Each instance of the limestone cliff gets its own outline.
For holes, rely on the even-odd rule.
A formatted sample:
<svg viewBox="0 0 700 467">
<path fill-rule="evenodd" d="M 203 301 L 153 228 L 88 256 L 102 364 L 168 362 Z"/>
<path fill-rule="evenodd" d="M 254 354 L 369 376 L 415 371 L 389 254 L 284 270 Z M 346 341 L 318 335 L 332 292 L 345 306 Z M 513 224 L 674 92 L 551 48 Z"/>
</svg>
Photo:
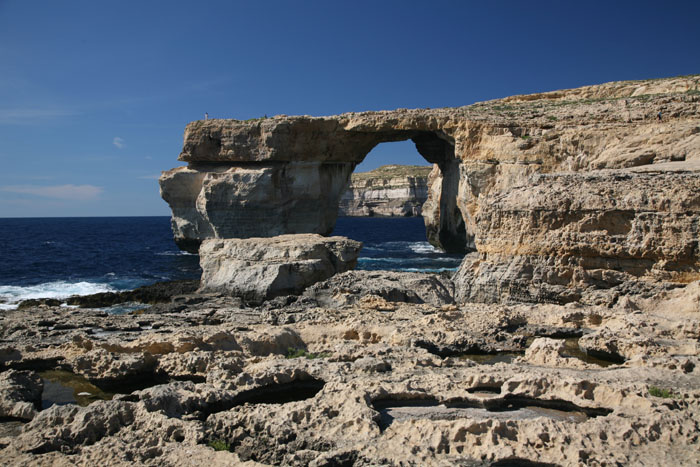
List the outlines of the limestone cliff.
<svg viewBox="0 0 700 467">
<path fill-rule="evenodd" d="M 422 208 L 430 242 L 448 251 L 477 252 L 483 267 L 462 266 L 462 296 L 491 301 L 505 300 L 501 293 L 476 292 L 475 283 L 525 281 L 537 270 L 535 263 L 553 268 L 532 277 L 580 293 L 580 287 L 612 287 L 618 279 L 607 271 L 623 270 L 626 274 L 629 263 L 615 261 L 629 257 L 635 259 L 634 276 L 659 278 L 698 271 L 698 242 L 689 241 L 665 262 L 665 246 L 656 253 L 661 235 L 697 235 L 697 210 L 692 201 L 680 211 L 669 208 L 677 198 L 677 184 L 694 187 L 700 159 L 700 76 L 616 83 L 501 99 L 458 108 L 423 109 L 352 113 L 329 117 L 281 116 L 253 121 L 221 120 L 196 121 L 187 126 L 181 159 L 189 166 L 165 172 L 161 178 L 162 195 L 172 208 L 175 239 L 183 247 L 195 251 L 202 239 L 261 236 L 306 232 L 328 234 L 333 228 L 340 198 L 353 169 L 378 143 L 411 139 L 422 156 L 435 166 L 428 179 L 428 199 Z M 639 191 L 633 195 L 619 189 L 616 171 L 624 171 L 625 186 Z M 603 229 L 608 221 L 631 226 L 629 231 Z M 600 240 L 620 243 L 618 248 L 589 247 Z M 523 244 L 515 248 L 500 240 L 506 233 Z M 627 173 L 633 167 L 654 167 L 647 175 Z M 565 272 L 551 273 L 566 261 L 569 257 L 574 265 Z M 521 268 L 508 267 L 516 257 L 528 258 Z M 668 175 L 668 163 L 674 163 L 684 175 Z M 541 247 L 523 248 L 533 234 Z M 602 278 L 597 281 L 575 280 L 582 274 Z M 606 203 L 600 193 L 606 190 L 616 203 Z M 539 301 L 544 295 L 524 294 Z M 653 270 L 670 274 L 646 273 Z"/>
<path fill-rule="evenodd" d="M 427 180 L 432 167 L 426 166 L 413 166 L 387 165 L 368 172 L 353 173 L 348 187 L 340 198 L 338 216 L 420 216 L 422 207 L 427 199 L 428 193 Z"/>
<path fill-rule="evenodd" d="M 587 173 L 541 174 L 531 177 L 526 184 L 501 193 L 489 195 L 484 201 L 490 207 L 476 215 L 478 233 L 475 242 L 479 253 L 465 259 L 455 279 L 458 300 L 489 302 L 547 302 L 580 301 L 596 303 L 614 301 L 621 292 L 653 293 L 660 282 L 683 283 L 700 278 L 700 259 L 698 248 L 700 233 L 700 172 L 700 164 L 673 163 L 631 169 L 591 171 Z M 611 295 L 599 296 L 599 289 L 615 289 Z"/>
</svg>

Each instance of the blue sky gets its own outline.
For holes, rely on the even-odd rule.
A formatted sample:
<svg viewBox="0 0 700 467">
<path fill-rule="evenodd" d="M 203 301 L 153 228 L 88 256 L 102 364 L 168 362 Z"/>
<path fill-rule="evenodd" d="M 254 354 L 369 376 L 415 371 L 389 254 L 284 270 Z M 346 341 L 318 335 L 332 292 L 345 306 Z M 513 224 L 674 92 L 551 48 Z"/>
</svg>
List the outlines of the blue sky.
<svg viewBox="0 0 700 467">
<path fill-rule="evenodd" d="M 700 1 L 431 1 L 187 1 L 62 1 L 0 0 L 0 217 L 55 216 L 170 215 L 167 206 L 159 197 L 156 179 L 160 171 L 177 166 L 184 125 L 208 112 L 211 117 L 244 119 L 277 114 L 328 115 L 350 111 L 455 106 L 511 95 L 574 87 L 616 80 L 640 79 L 700 73 Z M 362 164 L 364 170 L 388 163 L 424 163 L 409 142 L 379 145 Z"/>
</svg>

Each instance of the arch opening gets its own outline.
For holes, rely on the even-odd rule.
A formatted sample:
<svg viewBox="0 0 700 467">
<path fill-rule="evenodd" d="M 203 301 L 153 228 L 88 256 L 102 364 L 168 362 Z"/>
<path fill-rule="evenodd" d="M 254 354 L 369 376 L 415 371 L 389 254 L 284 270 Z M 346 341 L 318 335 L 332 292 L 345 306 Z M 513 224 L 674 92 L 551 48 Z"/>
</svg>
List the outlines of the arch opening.
<svg viewBox="0 0 700 467">
<path fill-rule="evenodd" d="M 363 163 L 376 147 L 383 144 L 410 140 L 418 153 L 424 160 L 433 165 L 433 170 L 428 178 L 427 199 L 421 210 L 425 225 L 427 239 L 434 246 L 450 253 L 466 253 L 471 251 L 463 216 L 457 204 L 457 197 L 459 186 L 459 161 L 455 156 L 454 141 L 442 132 L 402 130 L 394 130 L 373 134 L 375 139 L 361 159 L 353 168 L 368 166 Z M 349 173 L 344 190 L 350 183 L 351 177 Z M 406 159 L 412 162 L 420 160 L 410 156 Z M 396 163 L 402 163 L 400 158 Z"/>
<path fill-rule="evenodd" d="M 391 270 L 427 272 L 455 271 L 462 261 L 466 248 L 466 231 L 461 213 L 456 204 L 456 196 L 459 183 L 459 164 L 454 157 L 454 147 L 448 139 L 432 134 L 413 132 L 393 132 L 385 135 L 354 165 L 355 171 L 348 176 L 348 183 L 339 202 L 339 215 L 333 233 L 362 241 L 365 245 L 359 259 L 358 268 L 368 270 Z M 453 170 L 457 177 L 449 175 Z"/>
</svg>

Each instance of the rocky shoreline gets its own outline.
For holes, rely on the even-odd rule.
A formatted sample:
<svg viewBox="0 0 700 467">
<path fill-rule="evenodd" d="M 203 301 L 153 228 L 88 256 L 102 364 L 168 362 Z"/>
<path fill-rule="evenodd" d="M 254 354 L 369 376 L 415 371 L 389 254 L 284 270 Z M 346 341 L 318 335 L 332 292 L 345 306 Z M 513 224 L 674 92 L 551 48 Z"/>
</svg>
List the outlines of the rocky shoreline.
<svg viewBox="0 0 700 467">
<path fill-rule="evenodd" d="M 160 190 L 173 209 L 172 227 L 179 247 L 200 253 L 201 282 L 157 285 L 131 292 L 70 299 L 72 306 L 48 300 L 29 302 L 0 314 L 0 462 L 4 465 L 297 465 L 301 466 L 448 465 L 476 466 L 631 465 L 697 465 L 700 461 L 700 256 L 700 76 L 616 83 L 493 101 L 457 109 L 421 109 L 311 117 L 280 116 L 253 122 L 222 120 L 195 122 L 187 126 L 181 159 L 189 164 L 163 173 Z M 410 139 L 433 166 L 424 211 L 429 241 L 447 250 L 466 253 L 455 275 L 353 270 L 361 244 L 342 237 L 327 237 L 335 222 L 339 197 L 355 165 L 378 143 Z M 151 303 L 120 315 L 105 307 L 122 301 Z"/>
<path fill-rule="evenodd" d="M 80 465 L 98 462 L 114 465 L 228 465 L 246 462 L 253 465 L 492 465 L 651 464 L 691 465 L 698 461 L 698 423 L 700 419 L 700 281 L 649 298 L 627 297 L 615 306 L 573 304 L 455 304 L 451 279 L 429 274 L 348 271 L 312 286 L 300 296 L 279 297 L 252 308 L 239 298 L 216 293 L 175 295 L 170 301 L 124 315 L 109 315 L 103 311 L 42 305 L 4 312 L 2 319 L 0 406 L 2 411 L 0 460 L 7 465 Z M 68 387 L 78 378 L 114 395 L 108 401 L 82 391 L 79 404 L 54 405 L 41 390 L 57 383 L 57 371 L 69 372 Z"/>
</svg>

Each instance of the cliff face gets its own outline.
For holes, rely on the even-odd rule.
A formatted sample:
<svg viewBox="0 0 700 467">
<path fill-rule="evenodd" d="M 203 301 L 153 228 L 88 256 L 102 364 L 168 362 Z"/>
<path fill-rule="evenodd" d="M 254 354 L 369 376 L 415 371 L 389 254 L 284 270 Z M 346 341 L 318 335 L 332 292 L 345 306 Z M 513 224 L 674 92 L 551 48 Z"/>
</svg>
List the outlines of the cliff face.
<svg viewBox="0 0 700 467">
<path fill-rule="evenodd" d="M 660 283 L 685 283 L 700 278 L 698 243 L 700 236 L 700 174 L 685 163 L 670 163 L 619 170 L 602 170 L 585 173 L 543 174 L 531 177 L 526 185 L 488 196 L 484 201 L 490 207 L 476 215 L 478 253 L 467 256 L 455 278 L 457 300 L 487 302 L 568 302 L 607 303 L 622 292 L 653 293 Z M 598 296 L 601 289 L 616 290 L 612 295 Z"/>
<path fill-rule="evenodd" d="M 390 165 L 381 167 L 372 171 L 360 173 L 353 173 L 348 187 L 340 198 L 338 216 L 420 216 L 422 207 L 428 196 L 428 176 L 432 167 L 424 166 L 404 166 Z"/>
<path fill-rule="evenodd" d="M 424 109 L 353 113 L 330 117 L 280 116 L 257 121 L 215 120 L 193 122 L 186 127 L 182 159 L 189 167 L 170 170 L 161 177 L 161 192 L 172 208 L 176 242 L 192 250 L 205 238 L 265 236 L 306 232 L 328 234 L 333 226 L 341 195 L 353 169 L 377 143 L 412 139 L 421 155 L 435 166 L 428 179 L 428 198 L 422 209 L 430 242 L 449 251 L 476 252 L 480 267 L 466 263 L 460 272 L 462 296 L 500 302 L 520 295 L 516 293 L 488 292 L 476 284 L 527 282 L 534 277 L 564 288 L 553 294 L 523 294 L 533 300 L 560 299 L 563 292 L 576 294 L 589 287 L 614 287 L 620 278 L 610 271 L 633 269 L 635 279 L 671 277 L 676 272 L 691 273 L 700 269 L 697 242 L 689 242 L 665 262 L 661 236 L 682 237 L 696 235 L 697 208 L 691 201 L 680 210 L 668 210 L 678 196 L 677 185 L 695 186 L 700 158 L 700 76 L 656 80 L 623 82 L 496 100 L 453 109 Z M 630 230 L 597 228 L 599 222 L 629 225 Z M 600 239 L 618 244 L 616 248 L 599 248 Z M 644 175 L 629 170 L 636 167 L 651 167 Z M 636 190 L 633 197 L 617 186 Z M 581 273 L 598 279 L 580 281 Z"/>
</svg>

